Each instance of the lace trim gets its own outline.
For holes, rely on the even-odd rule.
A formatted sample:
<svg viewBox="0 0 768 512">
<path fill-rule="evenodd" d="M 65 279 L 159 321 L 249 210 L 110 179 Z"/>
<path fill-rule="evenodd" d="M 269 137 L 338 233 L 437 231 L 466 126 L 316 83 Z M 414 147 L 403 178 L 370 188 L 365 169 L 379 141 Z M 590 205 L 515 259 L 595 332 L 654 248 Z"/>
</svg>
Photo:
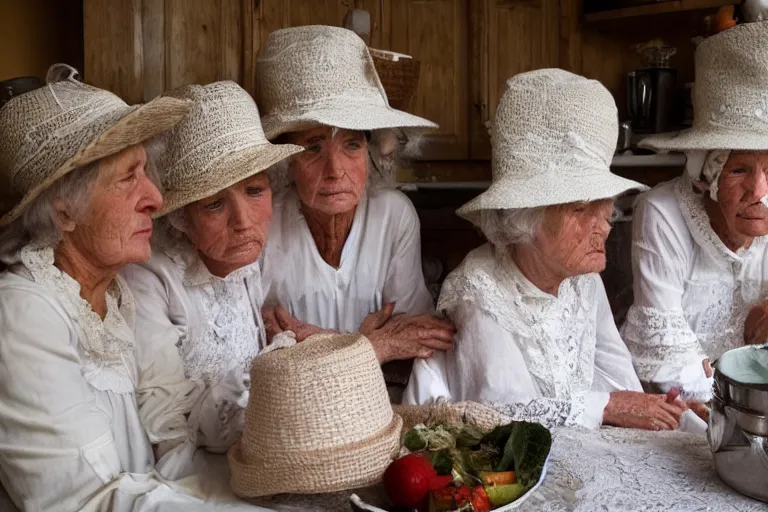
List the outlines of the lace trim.
<svg viewBox="0 0 768 512">
<path fill-rule="evenodd" d="M 522 421 L 539 423 L 550 429 L 559 426 L 571 426 L 579 424 L 586 410 L 586 404 L 585 395 L 575 395 L 569 400 L 562 400 L 546 398 L 535 399 L 526 404 L 503 404 L 495 402 L 485 402 L 485 404 L 493 408 L 505 416 L 511 421 Z"/>
<path fill-rule="evenodd" d="M 96 389 L 123 394 L 134 392 L 137 380 L 137 366 L 135 358 L 135 345 L 132 338 L 122 337 L 116 333 L 133 333 L 125 321 L 133 322 L 135 308 L 132 297 L 127 286 L 119 275 L 115 278 L 106 295 L 107 314 L 103 321 L 92 309 L 89 303 L 80 296 L 80 287 L 77 281 L 54 266 L 54 252 L 52 248 L 34 248 L 27 246 L 20 251 L 20 261 L 30 273 L 35 282 L 54 292 L 70 312 L 83 333 L 78 339 L 83 365 L 82 372 L 86 380 Z"/>
<path fill-rule="evenodd" d="M 506 404 L 510 412 L 530 419 L 534 414 L 542 414 L 542 422 L 556 424 L 577 423 L 584 411 L 584 405 L 578 397 L 591 390 L 596 344 L 596 330 L 594 306 L 595 285 L 592 276 L 581 276 L 568 279 L 561 284 L 557 297 L 550 296 L 538 290 L 523 277 L 510 258 L 502 257 L 497 264 L 493 255 L 474 252 L 470 254 L 460 268 L 449 276 L 443 286 L 438 308 L 455 317 L 460 305 L 468 304 L 480 309 L 489 315 L 504 329 L 526 339 L 525 345 L 520 347 L 528 369 L 545 398 L 543 402 L 535 401 L 528 405 Z"/>
<path fill-rule="evenodd" d="M 258 261 L 234 271 L 224 278 L 212 275 L 194 250 L 184 251 L 166 251 L 166 253 L 183 272 L 185 288 L 199 290 L 203 309 L 205 332 L 196 339 L 181 339 L 179 348 L 184 362 L 186 377 L 192 379 L 202 379 L 209 384 L 218 382 L 231 371 L 247 374 L 250 370 L 251 361 L 259 352 L 259 340 L 263 340 L 265 331 L 260 311 L 254 310 L 251 299 L 252 293 L 260 293 L 260 269 Z"/>
</svg>

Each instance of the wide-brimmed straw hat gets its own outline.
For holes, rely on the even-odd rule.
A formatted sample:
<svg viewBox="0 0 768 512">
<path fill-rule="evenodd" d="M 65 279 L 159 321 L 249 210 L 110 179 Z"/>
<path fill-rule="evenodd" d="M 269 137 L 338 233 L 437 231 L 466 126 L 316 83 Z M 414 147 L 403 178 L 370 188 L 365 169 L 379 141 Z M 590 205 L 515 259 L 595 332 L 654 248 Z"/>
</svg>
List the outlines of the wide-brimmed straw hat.
<svg viewBox="0 0 768 512">
<path fill-rule="evenodd" d="M 616 176 L 609 171 L 618 138 L 618 117 L 614 99 L 606 88 L 600 83 L 560 69 L 542 69 L 516 75 L 507 81 L 506 88 L 497 110 L 492 130 L 492 164 L 493 180 L 489 189 L 459 209 L 457 214 L 477 224 L 477 214 L 480 210 L 527 208 L 611 198 L 629 190 L 647 188 L 639 183 Z"/>
<path fill-rule="evenodd" d="M 62 64 L 56 64 L 49 69 L 46 86 L 15 97 L 0 109 L 0 216 L 0 226 L 6 225 L 19 217 L 27 206 L 56 181 L 75 169 L 117 153 L 128 147 L 145 141 L 167 130 L 183 118 L 189 108 L 187 102 L 172 98 L 158 98 L 144 105 L 129 106 L 113 93 L 79 82 L 75 68 Z"/>
<path fill-rule="evenodd" d="M 373 347 L 366 338 L 353 334 L 332 334 L 315 336 L 288 348 L 280 348 L 253 360 L 249 401 L 245 414 L 245 424 L 242 436 L 229 451 L 232 488 L 238 496 L 248 498 L 285 493 L 324 493 L 364 487 L 378 481 L 399 450 L 402 420 L 392 409 L 382 374 Z"/>
<path fill-rule="evenodd" d="M 257 60 L 258 102 L 262 110 L 262 123 L 267 137 L 271 140 L 284 133 L 300 131 L 319 124 L 352 130 L 371 130 L 389 128 L 437 128 L 436 124 L 416 116 L 391 108 L 369 51 L 363 40 L 353 32 L 343 28 L 327 26 L 305 26 L 278 30 L 269 35 L 263 56 Z"/>
<path fill-rule="evenodd" d="M 166 150 L 159 163 L 164 199 L 164 206 L 157 216 L 162 216 L 186 205 L 215 194 L 242 180 L 267 169 L 276 163 L 303 150 L 300 146 L 288 144 L 271 144 L 265 137 L 260 121 L 258 109 L 252 97 L 235 82 L 223 81 L 205 85 L 190 85 L 181 87 L 165 93 L 164 97 L 184 99 L 192 103 L 188 116 L 166 135 Z"/>
<path fill-rule="evenodd" d="M 694 120 L 691 128 L 679 132 L 655 135 L 641 140 L 640 146 L 656 150 L 680 151 L 699 150 L 768 150 L 768 62 L 768 22 L 756 22 L 738 25 L 706 39 L 700 43 L 695 52 L 695 81 L 693 90 Z"/>
</svg>

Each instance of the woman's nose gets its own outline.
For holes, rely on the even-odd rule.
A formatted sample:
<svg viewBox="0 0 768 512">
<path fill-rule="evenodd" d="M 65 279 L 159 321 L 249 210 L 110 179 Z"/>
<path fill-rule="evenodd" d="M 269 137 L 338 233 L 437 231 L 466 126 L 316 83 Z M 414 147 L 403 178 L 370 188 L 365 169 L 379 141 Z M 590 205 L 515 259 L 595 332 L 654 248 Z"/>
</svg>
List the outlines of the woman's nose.
<svg viewBox="0 0 768 512">
<path fill-rule="evenodd" d="M 755 202 L 760 200 L 764 196 L 768 195 L 768 176 L 766 172 L 753 172 L 754 177 L 748 185 L 749 189 L 748 191 L 751 195 L 751 199 Z"/>
<path fill-rule="evenodd" d="M 234 197 L 232 201 L 232 213 L 230 218 L 230 222 L 233 227 L 238 230 L 245 230 L 250 228 L 254 223 L 254 217 L 248 206 L 247 201 L 238 197 Z"/>
<path fill-rule="evenodd" d="M 141 198 L 137 206 L 137 210 L 142 212 L 153 213 L 157 211 L 162 207 L 163 201 L 162 195 L 157 186 L 150 180 L 148 176 L 144 175 L 140 178 L 142 181 L 141 185 L 142 189 Z"/>
<path fill-rule="evenodd" d="M 343 158 L 339 155 L 337 151 L 332 149 L 328 152 L 328 156 L 326 158 L 326 162 L 324 176 L 326 178 L 337 179 L 341 177 L 345 174 Z"/>
</svg>

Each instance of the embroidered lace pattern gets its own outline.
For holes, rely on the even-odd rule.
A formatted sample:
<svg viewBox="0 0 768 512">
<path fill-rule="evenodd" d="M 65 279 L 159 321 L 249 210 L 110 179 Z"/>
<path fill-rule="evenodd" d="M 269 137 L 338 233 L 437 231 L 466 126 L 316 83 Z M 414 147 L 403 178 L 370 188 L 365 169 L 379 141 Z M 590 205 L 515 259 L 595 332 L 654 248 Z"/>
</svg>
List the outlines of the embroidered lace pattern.
<svg viewBox="0 0 768 512">
<path fill-rule="evenodd" d="M 735 253 L 727 248 L 711 227 L 701 197 L 693 192 L 690 179 L 686 177 L 678 181 L 675 192 L 683 216 L 694 240 L 705 255 L 703 264 L 716 265 L 717 279 L 712 279 L 711 273 L 701 280 L 696 279 L 696 269 L 687 284 L 682 301 L 683 310 L 665 310 L 649 307 L 631 307 L 623 331 L 624 339 L 633 354 L 638 375 L 643 380 L 651 380 L 662 364 L 682 365 L 695 359 L 716 358 L 726 351 L 743 345 L 743 329 L 750 305 L 765 296 L 762 283 L 742 276 L 744 266 L 752 259 L 761 257 L 765 250 L 766 237 L 756 238 L 749 248 Z"/>
<path fill-rule="evenodd" d="M 452 313 L 460 305 L 472 305 L 490 315 L 504 329 L 526 339 L 526 345 L 520 347 L 526 362 L 527 368 L 544 396 L 525 404 L 489 404 L 512 419 L 538 422 L 549 426 L 577 424 L 585 411 L 587 395 L 592 384 L 596 343 L 595 283 L 590 275 L 567 279 L 561 284 L 557 298 L 540 293 L 532 296 L 525 286 L 532 287 L 531 283 L 522 283 L 520 274 L 507 270 L 513 263 L 505 259 L 498 265 L 477 259 L 465 261 L 459 272 L 454 272 L 444 283 L 438 310 Z"/>
<path fill-rule="evenodd" d="M 132 296 L 127 286 L 119 275 L 115 278 L 106 295 L 107 312 L 103 321 L 92 309 L 89 303 L 80 296 L 80 287 L 77 281 L 54 266 L 54 253 L 52 248 L 35 248 L 26 245 L 20 252 L 20 261 L 29 272 L 36 283 L 54 292 L 81 331 L 78 342 L 83 365 L 82 373 L 91 386 L 102 391 L 109 391 L 122 394 L 134 392 L 137 379 L 137 369 L 134 340 L 130 336 L 132 332 L 127 323 L 133 321 L 135 310 Z"/>
<path fill-rule="evenodd" d="M 254 311 L 250 298 L 257 290 L 249 290 L 248 281 L 259 282 L 260 271 L 258 262 L 245 266 L 222 278 L 212 275 L 198 257 L 182 253 L 168 253 L 169 257 L 181 268 L 184 274 L 184 287 L 199 289 L 205 318 L 204 334 L 197 339 L 181 339 L 179 348 L 184 362 L 186 376 L 190 379 L 202 379 L 208 383 L 218 383 L 231 372 L 244 375 L 249 374 L 251 361 L 259 352 L 259 340 L 265 333 L 260 311 Z"/>
</svg>

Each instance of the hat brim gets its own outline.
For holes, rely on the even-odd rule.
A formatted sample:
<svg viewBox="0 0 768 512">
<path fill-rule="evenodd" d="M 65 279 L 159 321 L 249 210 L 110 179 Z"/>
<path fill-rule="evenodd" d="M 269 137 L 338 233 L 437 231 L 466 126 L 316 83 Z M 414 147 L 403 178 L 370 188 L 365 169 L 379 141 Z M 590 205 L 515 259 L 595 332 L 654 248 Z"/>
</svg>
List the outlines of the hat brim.
<svg viewBox="0 0 768 512">
<path fill-rule="evenodd" d="M 665 133 L 650 136 L 641 140 L 638 145 L 644 148 L 659 151 L 676 151 L 681 152 L 691 150 L 738 150 L 755 151 L 768 150 L 768 135 L 749 131 L 725 131 L 720 128 L 710 130 L 698 127 L 675 132 Z"/>
<path fill-rule="evenodd" d="M 267 139 L 273 140 L 281 134 L 301 131 L 310 128 L 319 124 L 344 129 L 361 131 L 394 128 L 439 128 L 437 124 L 414 115 L 387 106 L 343 104 L 306 109 L 277 112 L 262 117 L 262 125 Z"/>
<path fill-rule="evenodd" d="M 242 180 L 260 173 L 268 169 L 275 164 L 291 156 L 304 151 L 303 147 L 290 144 L 279 144 L 263 143 L 232 152 L 219 159 L 205 172 L 209 175 L 217 178 L 210 187 L 196 187 L 192 190 L 176 191 L 169 191 L 164 193 L 164 201 L 162 209 L 155 217 L 161 217 L 187 205 L 215 194 L 237 183 Z"/>
<path fill-rule="evenodd" d="M 458 215 L 478 226 L 479 212 L 485 210 L 528 208 L 540 207 L 577 202 L 586 202 L 612 198 L 633 190 L 642 191 L 648 190 L 648 187 L 637 182 L 617 176 L 605 170 L 595 170 L 595 173 L 580 175 L 555 175 L 543 173 L 534 179 L 506 179 L 495 182 L 484 192 L 455 211 Z M 552 187 L 556 182 L 556 188 Z"/>
<path fill-rule="evenodd" d="M 228 456 L 231 473 L 231 486 L 235 494 L 243 498 L 254 498 L 286 493 L 303 494 L 315 494 L 335 492 L 366 487 L 379 481 L 399 450 L 403 420 L 398 414 L 394 414 L 391 423 L 374 437 L 361 443 L 304 453 L 292 453 L 272 454 L 250 464 L 244 463 L 239 440 L 229 449 Z"/>
<path fill-rule="evenodd" d="M 73 170 L 118 153 L 127 148 L 146 141 L 168 130 L 180 121 L 189 110 L 189 102 L 167 97 L 159 97 L 143 105 L 127 107 L 114 122 L 109 122 L 94 134 L 93 139 L 42 182 L 29 190 L 13 208 L 0 218 L 0 226 L 5 226 L 18 218 L 35 199 L 55 182 Z"/>
</svg>

